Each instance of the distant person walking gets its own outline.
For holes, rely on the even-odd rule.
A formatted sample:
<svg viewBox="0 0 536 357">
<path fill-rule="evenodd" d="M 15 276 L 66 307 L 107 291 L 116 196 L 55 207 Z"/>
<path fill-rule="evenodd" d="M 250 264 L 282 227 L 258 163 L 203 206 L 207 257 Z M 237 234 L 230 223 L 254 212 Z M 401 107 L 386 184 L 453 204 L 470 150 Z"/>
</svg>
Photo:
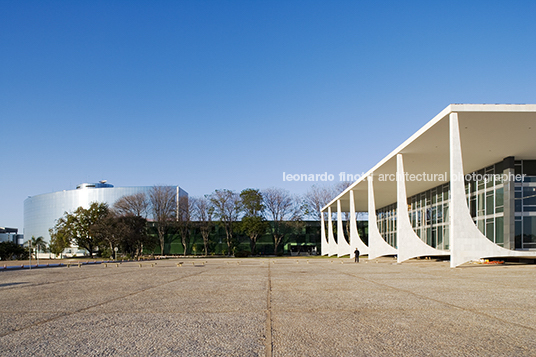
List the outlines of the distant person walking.
<svg viewBox="0 0 536 357">
<path fill-rule="evenodd" d="M 355 256 L 355 262 L 358 263 L 359 263 L 359 259 L 360 253 L 358 249 L 356 248 L 354 252 Z"/>
</svg>

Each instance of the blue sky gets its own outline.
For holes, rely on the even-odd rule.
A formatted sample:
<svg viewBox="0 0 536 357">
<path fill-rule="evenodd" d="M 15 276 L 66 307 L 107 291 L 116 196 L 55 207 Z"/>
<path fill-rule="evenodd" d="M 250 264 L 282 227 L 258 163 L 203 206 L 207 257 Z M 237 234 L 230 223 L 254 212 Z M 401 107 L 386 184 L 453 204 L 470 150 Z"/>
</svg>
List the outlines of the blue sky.
<svg viewBox="0 0 536 357">
<path fill-rule="evenodd" d="M 23 228 L 23 201 L 27 196 L 73 188 L 79 183 L 105 179 L 116 186 L 178 184 L 194 196 L 210 193 L 215 189 L 232 189 L 282 187 L 300 195 L 313 183 L 282 182 L 282 173 L 360 173 L 369 169 L 450 103 L 536 103 L 536 2 L 528 1 L 195 1 L 0 1 L 0 129 L 2 133 L 0 195 L 0 226 Z"/>
</svg>

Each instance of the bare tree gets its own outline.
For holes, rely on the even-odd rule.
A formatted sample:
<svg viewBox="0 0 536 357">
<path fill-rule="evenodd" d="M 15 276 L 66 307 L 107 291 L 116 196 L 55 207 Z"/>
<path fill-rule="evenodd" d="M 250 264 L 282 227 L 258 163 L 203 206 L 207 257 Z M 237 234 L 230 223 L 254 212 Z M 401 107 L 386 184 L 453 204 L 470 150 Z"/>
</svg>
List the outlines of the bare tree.
<svg viewBox="0 0 536 357">
<path fill-rule="evenodd" d="M 147 216 L 149 205 L 149 201 L 146 194 L 142 192 L 131 195 L 126 195 L 120 198 L 114 203 L 113 208 L 119 216 L 127 215 L 131 215 L 146 218 Z"/>
<path fill-rule="evenodd" d="M 304 215 L 312 218 L 316 220 L 321 220 L 321 209 L 348 187 L 352 184 L 348 181 L 343 181 L 331 186 L 321 186 L 313 185 L 303 197 L 303 207 Z M 342 218 L 346 223 L 345 230 L 347 238 L 350 234 L 350 226 L 349 224 L 350 216 L 349 212 L 342 212 Z"/>
<path fill-rule="evenodd" d="M 180 231 L 181 237 L 181 242 L 183 246 L 183 255 L 186 256 L 189 243 L 190 234 L 191 219 L 191 215 L 193 208 L 193 201 L 188 198 L 188 196 L 183 196 L 179 198 L 179 210 L 178 219 L 177 223 Z"/>
<path fill-rule="evenodd" d="M 331 201 L 333 197 L 333 189 L 330 187 L 313 185 L 305 194 L 303 197 L 303 201 L 304 215 L 312 218 L 316 220 L 320 220 L 321 216 L 321 209 Z"/>
<path fill-rule="evenodd" d="M 215 190 L 210 196 L 210 201 L 212 205 L 215 218 L 217 218 L 224 227 L 226 233 L 226 237 L 228 250 L 228 255 L 231 255 L 232 247 L 233 230 L 240 213 L 240 198 L 238 194 L 230 190 L 224 189 L 222 190 Z"/>
<path fill-rule="evenodd" d="M 277 250 L 284 237 L 292 227 L 292 223 L 299 222 L 301 221 L 300 208 L 298 203 L 299 201 L 295 198 L 286 190 L 279 188 L 269 188 L 262 191 L 262 192 L 268 220 L 273 222 L 271 226 L 274 245 L 274 253 L 277 254 Z"/>
<path fill-rule="evenodd" d="M 149 192 L 150 207 L 157 231 L 162 255 L 164 254 L 165 235 L 167 230 L 176 218 L 177 201 L 176 200 L 176 187 L 170 186 L 153 186 Z"/>
<path fill-rule="evenodd" d="M 114 252 L 114 247 L 118 247 L 121 243 L 121 239 L 124 235 L 124 231 L 125 227 L 119 223 L 119 216 L 115 210 L 111 209 L 106 216 L 94 224 L 93 233 L 100 243 L 99 251 L 101 247 L 103 249 L 102 245 L 107 245 L 110 250 L 110 252 Z"/>
<path fill-rule="evenodd" d="M 204 246 L 204 250 L 205 256 L 208 255 L 208 246 L 210 234 L 213 225 L 212 218 L 212 208 L 210 200 L 206 197 L 193 198 L 193 215 L 194 219 L 198 221 L 199 226 L 203 240 Z"/>
</svg>

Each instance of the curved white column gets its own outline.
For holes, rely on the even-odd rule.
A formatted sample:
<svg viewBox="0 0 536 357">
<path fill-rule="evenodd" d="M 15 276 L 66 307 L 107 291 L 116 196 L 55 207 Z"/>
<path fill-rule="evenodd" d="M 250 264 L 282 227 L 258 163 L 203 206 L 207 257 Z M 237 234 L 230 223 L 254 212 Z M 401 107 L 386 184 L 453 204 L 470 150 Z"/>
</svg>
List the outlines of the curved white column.
<svg viewBox="0 0 536 357">
<path fill-rule="evenodd" d="M 328 207 L 328 256 L 332 256 L 337 254 L 337 248 L 336 244 L 334 237 L 333 229 L 332 214 L 331 207 Z"/>
<path fill-rule="evenodd" d="M 324 212 L 322 211 L 320 212 L 321 222 L 321 254 L 322 256 L 330 254 L 329 253 L 329 247 L 327 239 L 326 241 L 325 225 Z"/>
<path fill-rule="evenodd" d="M 450 266 L 455 267 L 470 261 L 488 257 L 511 257 L 515 256 L 524 257 L 532 257 L 536 256 L 536 252 L 516 251 L 503 248 L 490 241 L 487 237 L 483 235 L 474 223 L 466 202 L 463 163 L 458 117 L 458 113 L 451 113 L 449 118 L 450 144 L 450 186 L 451 190 L 450 213 L 450 222 L 449 233 L 451 256 Z"/>
<path fill-rule="evenodd" d="M 337 248 L 338 248 L 337 252 L 337 256 L 340 257 L 346 255 L 352 254 L 349 243 L 347 241 L 344 234 L 344 228 L 342 219 L 341 204 L 340 200 L 337 200 Z"/>
<path fill-rule="evenodd" d="M 436 256 L 449 255 L 450 252 L 433 248 L 421 240 L 414 231 L 409 218 L 406 189 L 404 168 L 403 163 L 403 158 L 402 154 L 397 154 L 397 234 L 397 241 L 398 251 L 397 262 L 400 263 L 409 259 L 421 256 Z"/>
<path fill-rule="evenodd" d="M 376 212 L 374 195 L 373 182 L 372 176 L 368 176 L 368 213 L 369 253 L 369 259 L 374 259 L 381 256 L 390 255 L 397 255 L 397 249 L 388 244 L 383 238 L 380 233 L 377 224 Z"/>
<path fill-rule="evenodd" d="M 355 205 L 354 191 L 350 190 L 349 192 L 350 196 L 350 250 L 352 255 L 356 248 L 359 250 L 360 254 L 365 255 L 369 255 L 369 247 L 363 242 L 358 233 L 357 226 L 356 216 Z"/>
</svg>

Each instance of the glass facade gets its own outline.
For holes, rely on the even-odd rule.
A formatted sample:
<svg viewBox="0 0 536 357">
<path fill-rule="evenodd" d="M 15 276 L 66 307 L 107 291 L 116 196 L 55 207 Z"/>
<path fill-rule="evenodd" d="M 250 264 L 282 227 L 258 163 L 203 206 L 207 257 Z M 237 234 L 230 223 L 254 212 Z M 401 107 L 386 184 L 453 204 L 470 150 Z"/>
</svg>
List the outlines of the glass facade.
<svg viewBox="0 0 536 357">
<path fill-rule="evenodd" d="M 449 209 L 450 189 L 449 184 L 443 184 L 408 198 L 408 208 L 410 221 L 415 232 L 420 239 L 432 247 L 445 250 L 449 249 L 449 238 L 448 225 Z"/>
<path fill-rule="evenodd" d="M 485 237 L 500 246 L 505 246 L 505 236 L 508 237 L 508 231 L 509 227 L 505 227 L 505 214 L 510 214 L 505 207 L 511 207 L 515 212 L 515 249 L 536 249 L 536 160 L 517 160 L 515 164 L 515 175 L 525 175 L 522 179 L 515 182 L 515 195 L 506 196 L 505 192 L 508 188 L 503 179 L 508 170 L 504 161 L 498 163 L 466 175 L 465 185 L 468 208 L 475 224 Z M 438 249 L 449 250 L 449 213 L 450 185 L 446 183 L 410 197 L 407 201 L 410 222 L 416 234 L 427 244 Z M 396 247 L 397 208 L 395 203 L 376 210 L 378 228 L 382 236 L 391 246 Z M 505 205 L 505 197 L 514 197 L 511 205 Z"/>
<path fill-rule="evenodd" d="M 502 180 L 503 168 L 503 163 L 501 162 L 477 171 L 470 175 L 476 180 L 466 180 L 465 183 L 467 202 L 473 220 L 480 231 L 491 241 L 501 246 L 504 246 L 504 184 Z"/>
<path fill-rule="evenodd" d="M 439 249 L 449 249 L 448 230 L 449 190 L 449 184 L 444 184 L 410 197 L 407 199 L 409 218 L 415 232 L 419 238 L 432 247 Z M 397 204 L 392 204 L 377 210 L 377 218 L 378 228 L 383 238 L 392 246 L 396 248 L 397 244 L 396 230 L 397 228 Z"/>
<path fill-rule="evenodd" d="M 107 203 L 111 206 L 120 198 L 126 195 L 130 195 L 142 192 L 147 193 L 154 186 L 114 187 L 108 184 L 104 187 L 92 187 L 87 184 L 81 184 L 79 189 L 61 191 L 28 197 L 24 202 L 24 233 L 25 239 L 42 236 L 46 241 L 50 241 L 49 229 L 54 227 L 57 219 L 63 216 L 65 212 L 72 212 L 81 206 L 87 208 L 93 202 L 100 202 Z M 187 192 L 179 188 L 179 196 L 187 196 Z"/>
<path fill-rule="evenodd" d="M 397 246 L 397 236 L 396 232 L 397 228 L 397 207 L 396 203 L 382 208 L 376 211 L 377 217 L 377 222 L 378 228 L 384 240 L 392 246 L 396 248 Z"/>
<path fill-rule="evenodd" d="M 515 162 L 515 174 L 527 175 L 523 179 L 515 183 L 515 249 L 536 249 L 536 160 L 520 160 Z"/>
</svg>

